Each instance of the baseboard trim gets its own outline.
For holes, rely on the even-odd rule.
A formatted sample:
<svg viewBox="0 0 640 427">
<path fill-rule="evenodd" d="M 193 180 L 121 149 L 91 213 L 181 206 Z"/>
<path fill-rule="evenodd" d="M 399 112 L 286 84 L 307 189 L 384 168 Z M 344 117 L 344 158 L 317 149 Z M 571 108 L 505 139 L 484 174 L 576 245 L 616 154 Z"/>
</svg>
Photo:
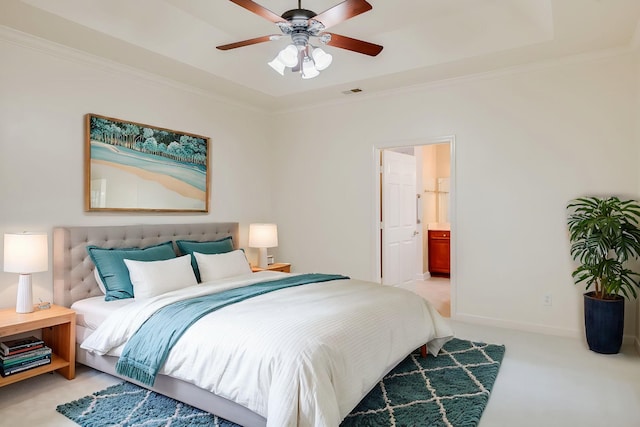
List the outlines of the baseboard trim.
<svg viewBox="0 0 640 427">
<path fill-rule="evenodd" d="M 584 331 L 560 328 L 523 322 L 517 322 L 500 319 L 481 316 L 458 313 L 452 318 L 457 321 L 481 325 L 542 334 L 547 335 L 567 337 L 584 340 Z M 640 339 L 632 335 L 623 335 L 623 345 L 633 345 L 640 355 Z"/>
<path fill-rule="evenodd" d="M 517 322 L 501 319 L 460 313 L 456 313 L 454 320 L 463 322 L 502 328 L 543 334 L 547 335 L 562 336 L 576 338 L 580 338 L 582 335 L 582 331 L 554 327 L 523 322 Z"/>
<path fill-rule="evenodd" d="M 429 280 L 431 277 L 430 273 L 429 272 L 425 272 L 423 273 L 418 273 L 416 276 L 416 280 L 423 281 Z"/>
</svg>

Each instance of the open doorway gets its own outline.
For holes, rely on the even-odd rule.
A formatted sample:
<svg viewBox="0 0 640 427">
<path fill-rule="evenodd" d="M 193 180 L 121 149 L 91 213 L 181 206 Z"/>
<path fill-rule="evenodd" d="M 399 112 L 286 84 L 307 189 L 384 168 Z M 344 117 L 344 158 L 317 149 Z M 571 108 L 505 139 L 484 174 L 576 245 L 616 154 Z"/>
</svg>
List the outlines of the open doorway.
<svg viewBox="0 0 640 427">
<path fill-rule="evenodd" d="M 383 284 L 405 288 L 415 292 L 431 302 L 440 313 L 448 317 L 455 313 L 454 283 L 455 273 L 454 267 L 455 263 L 452 225 L 455 212 L 452 195 L 454 187 L 454 141 L 453 136 L 425 143 L 377 150 L 376 160 L 379 164 L 377 180 L 377 212 L 379 228 L 379 237 L 377 257 L 379 278 Z"/>
</svg>

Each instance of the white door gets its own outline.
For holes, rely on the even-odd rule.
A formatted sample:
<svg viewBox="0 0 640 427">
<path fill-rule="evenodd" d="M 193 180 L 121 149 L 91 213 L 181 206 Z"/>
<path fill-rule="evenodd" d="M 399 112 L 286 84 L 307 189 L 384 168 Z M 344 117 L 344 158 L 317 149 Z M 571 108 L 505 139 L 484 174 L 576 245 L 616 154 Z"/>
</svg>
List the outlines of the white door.
<svg viewBox="0 0 640 427">
<path fill-rule="evenodd" d="M 382 283 L 386 285 L 398 285 L 415 279 L 416 267 L 417 234 L 416 227 L 416 161 L 414 156 L 385 150 L 382 155 Z"/>
</svg>

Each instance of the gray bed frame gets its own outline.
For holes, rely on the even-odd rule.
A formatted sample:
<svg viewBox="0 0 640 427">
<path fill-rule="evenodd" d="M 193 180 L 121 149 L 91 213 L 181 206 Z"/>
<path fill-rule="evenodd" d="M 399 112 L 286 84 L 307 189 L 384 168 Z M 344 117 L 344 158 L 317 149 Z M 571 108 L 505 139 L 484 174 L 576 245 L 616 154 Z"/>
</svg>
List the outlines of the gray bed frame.
<svg viewBox="0 0 640 427">
<path fill-rule="evenodd" d="M 69 307 L 76 301 L 90 297 L 102 295 L 95 280 L 94 273 L 94 266 L 86 251 L 86 245 L 94 245 L 107 248 L 144 247 L 165 242 L 170 240 L 174 242 L 179 239 L 201 241 L 217 240 L 229 236 L 233 238 L 233 246 L 237 249 L 239 226 L 236 222 L 219 223 L 168 224 L 156 225 L 98 226 L 55 227 L 53 234 L 53 246 L 54 304 Z M 139 385 L 247 427 L 262 427 L 266 425 L 266 419 L 246 408 L 194 385 L 165 375 L 158 375 L 153 387 Z M 77 346 L 77 362 L 131 382 L 136 382 L 115 372 L 116 357 L 93 355 Z"/>
</svg>

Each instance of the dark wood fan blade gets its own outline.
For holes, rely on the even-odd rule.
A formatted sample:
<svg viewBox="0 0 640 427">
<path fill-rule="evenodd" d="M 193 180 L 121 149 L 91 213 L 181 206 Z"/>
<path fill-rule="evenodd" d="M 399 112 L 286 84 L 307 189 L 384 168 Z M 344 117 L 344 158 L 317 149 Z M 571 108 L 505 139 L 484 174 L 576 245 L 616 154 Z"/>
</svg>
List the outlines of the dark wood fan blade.
<svg viewBox="0 0 640 427">
<path fill-rule="evenodd" d="M 331 35 L 331 40 L 325 44 L 327 45 L 344 49 L 360 53 L 371 56 L 376 56 L 383 50 L 383 46 L 348 37 L 333 33 L 325 33 Z"/>
<path fill-rule="evenodd" d="M 319 14 L 312 18 L 322 23 L 325 29 L 351 18 L 368 11 L 372 9 L 371 4 L 364 0 L 346 0 Z"/>
<path fill-rule="evenodd" d="M 225 45 L 215 47 L 220 50 L 228 50 L 237 48 L 269 41 L 279 39 L 282 35 L 275 34 L 273 35 L 264 36 L 246 40 Z"/>
<path fill-rule="evenodd" d="M 229 0 L 232 2 L 260 16 L 274 23 L 281 22 L 286 21 L 280 16 L 260 5 L 250 0 Z"/>
</svg>

